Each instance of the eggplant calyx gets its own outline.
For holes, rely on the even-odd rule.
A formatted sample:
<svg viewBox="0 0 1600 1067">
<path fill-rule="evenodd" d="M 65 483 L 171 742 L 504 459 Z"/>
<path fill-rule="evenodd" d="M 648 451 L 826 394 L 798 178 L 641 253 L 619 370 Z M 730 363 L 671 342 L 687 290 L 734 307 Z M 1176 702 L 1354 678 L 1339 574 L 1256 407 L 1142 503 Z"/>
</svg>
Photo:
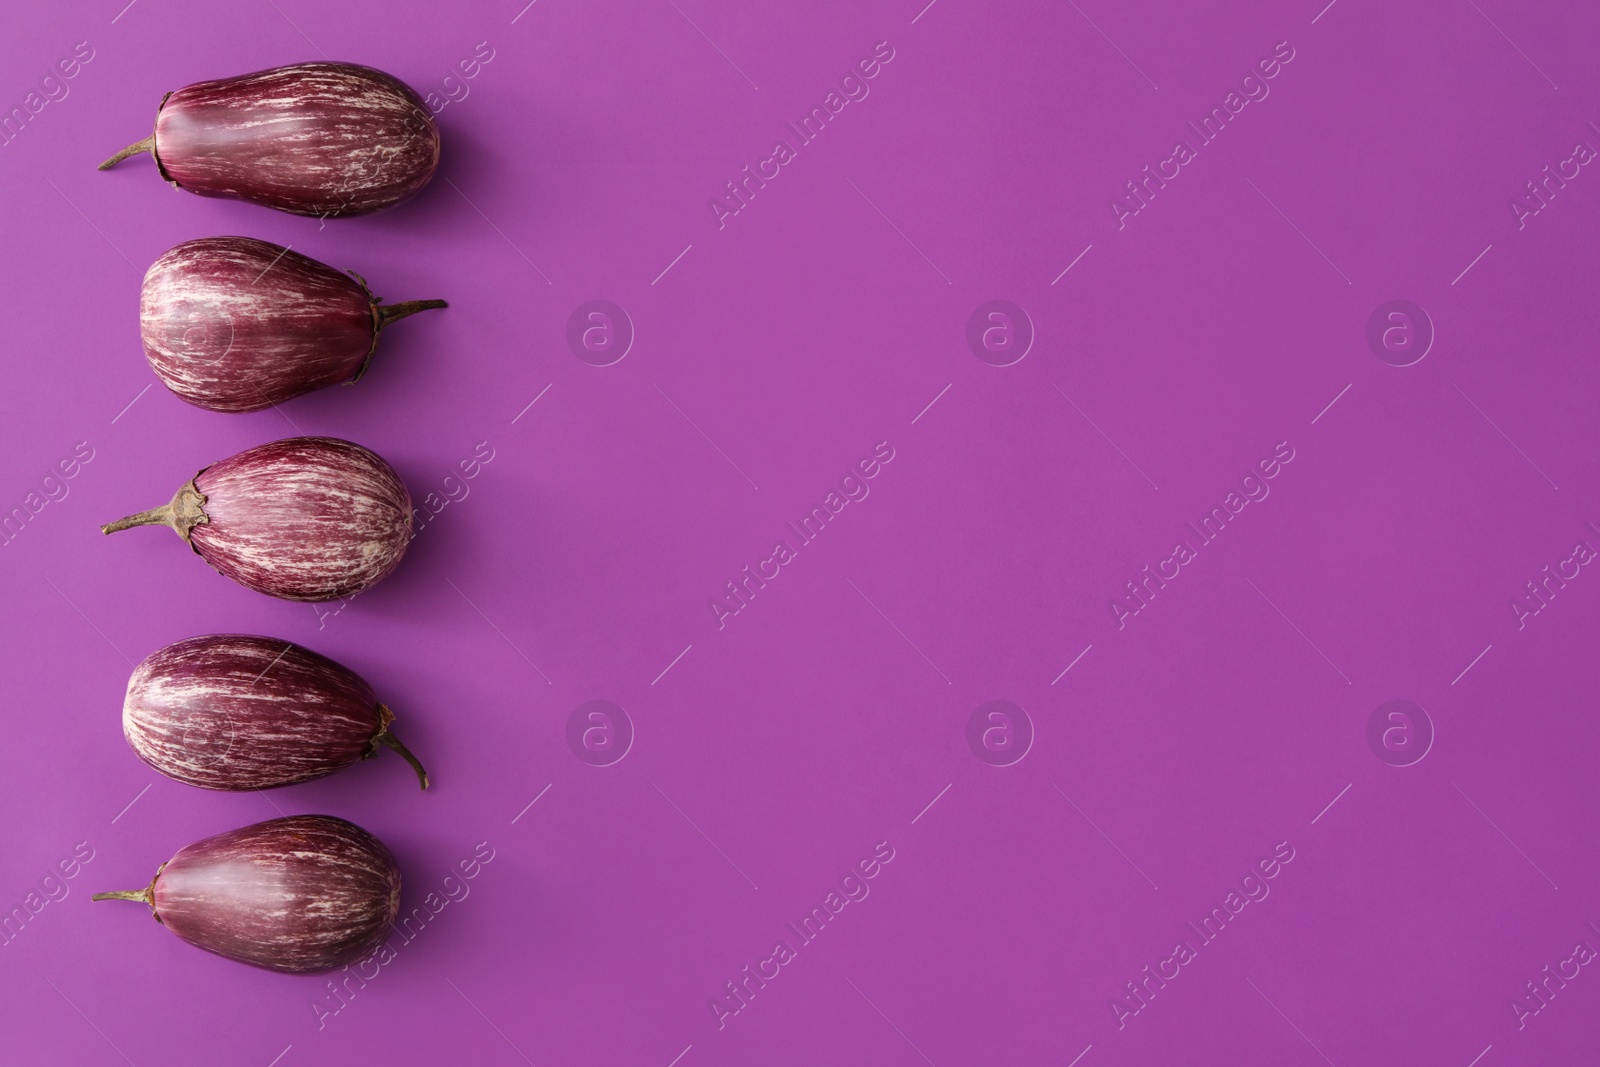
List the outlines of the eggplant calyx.
<svg viewBox="0 0 1600 1067">
<path fill-rule="evenodd" d="M 203 508 L 207 498 L 199 492 L 192 480 L 181 487 L 169 503 L 160 507 L 131 515 L 102 526 L 101 531 L 107 535 L 137 526 L 148 525 L 167 525 L 180 535 L 186 542 L 190 542 L 190 533 L 195 526 L 207 523 L 209 519 Z"/>
<path fill-rule="evenodd" d="M 389 728 L 395 717 L 391 709 L 380 702 L 377 706 L 379 717 L 379 726 L 378 731 L 369 742 L 368 748 L 361 758 L 369 759 L 377 755 L 377 746 L 381 744 L 395 751 L 409 763 L 418 776 L 421 789 L 426 790 L 429 785 L 428 774 L 419 760 L 390 732 Z"/>
</svg>

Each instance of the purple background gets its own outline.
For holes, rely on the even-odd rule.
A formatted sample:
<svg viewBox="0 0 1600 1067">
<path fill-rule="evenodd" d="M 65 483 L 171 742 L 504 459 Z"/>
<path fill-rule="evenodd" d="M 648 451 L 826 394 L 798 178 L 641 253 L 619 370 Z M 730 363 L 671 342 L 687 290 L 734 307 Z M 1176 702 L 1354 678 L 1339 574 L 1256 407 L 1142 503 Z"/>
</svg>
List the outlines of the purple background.
<svg viewBox="0 0 1600 1067">
<path fill-rule="evenodd" d="M 1510 201 L 1581 142 L 1598 148 L 1600 13 L 1580 2 L 1132 4 L 817 3 L 780 9 L 721 0 L 394 5 L 114 0 L 13 11 L 0 44 L 7 110 L 81 40 L 94 57 L 2 150 L 6 382 L 0 401 L 0 509 L 20 507 L 79 441 L 94 458 L 4 545 L 4 908 L 24 908 L 0 950 L 7 1061 L 35 1063 L 937 1064 L 1580 1064 L 1600 1040 L 1600 977 L 1587 966 L 1521 1027 L 1511 1000 L 1582 942 L 1600 948 L 1596 699 L 1600 579 L 1587 567 L 1521 627 L 1510 602 L 1581 542 L 1600 548 L 1594 347 L 1600 177 L 1587 165 L 1520 229 Z M 372 64 L 434 94 L 479 41 L 494 54 L 440 114 L 445 156 L 435 183 L 396 212 L 326 224 L 167 189 L 144 158 L 99 175 L 95 163 L 148 131 L 162 93 L 195 81 L 324 56 Z M 378 833 L 402 860 L 411 910 L 484 841 L 495 858 L 337 1013 L 325 980 L 259 972 L 184 946 L 131 904 L 89 904 L 93 890 L 138 888 L 183 844 L 282 812 L 338 813 Z M 495 457 L 423 531 L 396 576 L 331 617 L 232 586 L 159 529 L 101 538 L 97 524 L 158 503 L 207 462 L 295 432 L 350 437 L 390 458 L 422 502 L 483 441 Z M 135 332 L 141 272 L 175 242 L 219 233 L 258 236 L 365 275 L 381 296 L 452 301 L 393 329 L 366 380 L 244 417 L 191 409 L 153 383 Z M 437 783 L 426 796 L 392 755 L 328 780 L 267 794 L 206 794 L 156 776 L 119 737 L 120 700 L 131 665 L 166 642 L 219 630 L 281 635 L 337 658 L 372 679 Z M 720 229 L 708 202 L 883 40 L 895 56 L 819 137 Z M 896 455 L 853 503 L 720 630 L 711 602 L 882 440 Z M 1270 488 L 1121 628 L 1110 603 L 1282 441 L 1295 451 Z M 1120 229 L 1109 203 L 1284 40 L 1295 56 L 1225 130 Z M 883 840 L 895 856 L 812 944 L 721 1026 L 710 1004 Z M 1112 1004 L 1282 841 L 1295 859 L 1137 1015 Z M 1426 308 L 1438 337 L 1421 363 L 1397 369 L 1368 348 L 1367 318 L 1393 298 Z M 595 298 L 623 306 L 638 335 L 624 360 L 596 368 L 568 350 L 567 317 Z M 1424 707 L 1437 736 L 1422 762 L 1396 768 L 1367 746 L 1368 717 L 1391 698 Z M 972 310 L 995 298 L 1023 307 L 1037 338 L 1020 363 L 989 366 L 965 342 Z M 567 745 L 568 716 L 596 698 L 625 708 L 637 737 L 621 762 L 593 767 Z M 968 716 L 994 698 L 1022 706 L 1036 736 L 1021 762 L 993 767 L 967 746 Z M 94 857 L 37 915 L 24 902 L 79 841 Z"/>
</svg>

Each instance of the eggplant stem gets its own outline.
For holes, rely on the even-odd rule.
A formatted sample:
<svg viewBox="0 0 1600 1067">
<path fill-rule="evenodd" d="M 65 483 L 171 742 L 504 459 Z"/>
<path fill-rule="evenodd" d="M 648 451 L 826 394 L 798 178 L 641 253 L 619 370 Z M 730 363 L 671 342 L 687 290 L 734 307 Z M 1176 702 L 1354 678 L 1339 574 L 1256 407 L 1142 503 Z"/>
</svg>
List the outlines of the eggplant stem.
<svg viewBox="0 0 1600 1067">
<path fill-rule="evenodd" d="M 110 169 L 126 158 L 148 151 L 153 152 L 155 145 L 155 137 L 152 135 L 123 149 L 99 165 L 97 169 L 102 171 Z"/>
<path fill-rule="evenodd" d="M 376 308 L 379 330 L 398 320 L 422 311 L 449 307 L 445 300 L 432 299 L 434 300 L 414 300 Z"/>
<path fill-rule="evenodd" d="M 381 743 L 401 755 L 412 767 L 418 776 L 421 789 L 426 790 L 430 784 L 426 770 L 419 760 L 388 730 L 394 719 L 394 713 L 387 705 L 379 703 L 377 707 L 379 718 L 379 731 L 371 740 L 366 756 L 368 759 L 377 752 L 375 746 Z"/>
<path fill-rule="evenodd" d="M 149 525 L 163 525 L 172 526 L 174 522 L 173 506 L 169 503 L 160 507 L 134 514 L 101 526 L 102 533 L 107 535 L 138 526 Z"/>
<path fill-rule="evenodd" d="M 418 759 L 392 734 L 386 732 L 375 739 L 379 742 L 394 750 L 410 764 L 418 776 L 421 789 L 426 790 L 429 785 L 428 774 Z"/>
<path fill-rule="evenodd" d="M 150 888 L 137 891 L 117 891 L 97 893 L 92 896 L 92 901 L 111 900 L 126 900 L 144 903 L 153 907 L 153 895 Z"/>
<path fill-rule="evenodd" d="M 183 485 L 168 504 L 131 515 L 101 526 L 102 533 L 107 535 L 134 527 L 146 525 L 165 525 L 172 529 L 187 541 L 192 527 L 209 521 L 203 509 L 206 497 L 198 492 L 192 481 Z"/>
</svg>

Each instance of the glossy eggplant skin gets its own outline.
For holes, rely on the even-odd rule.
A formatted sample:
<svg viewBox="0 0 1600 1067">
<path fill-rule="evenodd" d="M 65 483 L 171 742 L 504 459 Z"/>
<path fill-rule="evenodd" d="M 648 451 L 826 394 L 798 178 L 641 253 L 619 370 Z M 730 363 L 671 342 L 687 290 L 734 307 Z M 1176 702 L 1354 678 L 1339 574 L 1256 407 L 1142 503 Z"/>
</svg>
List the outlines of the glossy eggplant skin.
<svg viewBox="0 0 1600 1067">
<path fill-rule="evenodd" d="M 148 269 L 143 282 L 140 305 L 141 342 L 152 369 L 170 390 L 190 404 L 220 412 L 247 412 L 263 409 L 313 390 L 358 379 L 371 361 L 382 326 L 415 311 L 445 306 L 443 301 L 417 301 L 382 308 L 361 280 L 279 245 L 244 237 L 229 236 L 190 240 L 167 251 Z"/>
<path fill-rule="evenodd" d="M 374 754 L 381 743 L 410 756 L 388 731 L 394 716 L 360 675 L 323 655 L 281 639 L 246 635 L 219 634 L 188 638 L 154 652 L 135 669 L 129 681 L 123 711 L 123 731 L 130 746 L 141 759 L 162 774 L 187 784 L 215 790 L 252 790 L 288 785 L 330 775 Z M 428 779 L 415 762 L 424 789 Z"/>
<path fill-rule="evenodd" d="M 428 107 L 413 89 L 382 71 L 349 63 L 311 62 L 190 85 L 166 96 L 155 122 L 153 153 L 163 177 L 178 187 L 203 196 L 246 200 L 295 214 L 318 217 L 357 216 L 385 210 L 413 196 L 431 180 L 440 156 L 440 132 Z"/>
<path fill-rule="evenodd" d="M 142 900 L 150 906 L 155 918 L 183 941 L 227 958 L 282 973 L 305 974 L 334 970 L 367 956 L 383 943 L 399 910 L 402 877 L 391 851 L 365 829 L 333 816 L 305 815 L 274 819 L 210 837 L 183 848 L 161 867 L 148 889 L 141 892 L 98 894 L 94 898 Z"/>
<path fill-rule="evenodd" d="M 206 467 L 180 488 L 170 503 L 102 526 L 107 534 L 139 525 L 170 525 L 211 567 L 247 587 L 288 601 L 320 602 L 352 596 L 374 586 L 397 567 L 410 541 L 413 510 L 410 495 L 398 474 L 380 457 L 360 445 L 334 438 L 301 436 L 257 446 Z"/>
</svg>

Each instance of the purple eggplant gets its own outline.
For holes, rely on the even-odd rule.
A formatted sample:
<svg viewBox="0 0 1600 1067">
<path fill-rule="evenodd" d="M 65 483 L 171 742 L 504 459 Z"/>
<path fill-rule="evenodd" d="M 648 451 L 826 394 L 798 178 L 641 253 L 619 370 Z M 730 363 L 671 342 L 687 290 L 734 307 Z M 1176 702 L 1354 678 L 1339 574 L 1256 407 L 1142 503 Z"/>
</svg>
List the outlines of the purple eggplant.
<svg viewBox="0 0 1600 1067">
<path fill-rule="evenodd" d="M 210 837 L 185 847 L 159 868 L 150 885 L 143 890 L 97 893 L 92 898 L 141 901 L 151 907 L 154 918 L 186 942 L 230 959 L 283 973 L 313 973 L 337 969 L 368 955 L 383 943 L 398 912 L 402 879 L 393 855 L 377 838 L 354 824 L 332 816 L 306 815 L 274 819 Z"/>
<path fill-rule="evenodd" d="M 257 446 L 201 469 L 167 504 L 100 527 L 107 534 L 142 525 L 169 525 L 207 562 L 224 575 L 252 589 L 286 600 L 318 602 L 348 597 L 368 589 L 394 570 L 409 544 L 413 511 L 410 495 L 396 471 L 379 456 L 358 444 L 327 437 L 297 437 Z"/>
<path fill-rule="evenodd" d="M 365 373 L 386 325 L 417 312 L 447 306 L 444 300 L 418 300 L 383 307 L 359 275 L 348 275 L 282 246 L 245 237 L 216 237 L 188 241 L 167 251 L 147 270 L 140 301 L 141 339 L 146 356 L 161 382 L 185 401 L 217 412 L 256 411 L 322 387 L 355 381 Z"/>
<path fill-rule="evenodd" d="M 362 677 L 337 662 L 286 641 L 266 637 L 222 634 L 185 639 L 154 652 L 135 669 L 129 681 L 123 712 L 123 731 L 134 752 L 155 770 L 184 783 L 216 790 L 253 790 L 293 784 L 329 775 L 377 754 L 380 745 L 393 749 L 412 765 L 424 790 L 430 783 L 422 765 L 391 732 L 394 715 Z"/>
<path fill-rule="evenodd" d="M 346 63 L 312 62 L 195 84 L 167 94 L 159 108 L 152 136 L 129 146 L 99 166 L 102 171 L 133 155 L 149 151 L 165 181 L 199 195 L 246 200 L 295 214 L 320 217 L 355 216 L 388 209 L 413 195 L 429 182 L 439 161 L 440 139 L 437 125 L 422 97 L 398 79 L 372 68 Z"/>
</svg>

